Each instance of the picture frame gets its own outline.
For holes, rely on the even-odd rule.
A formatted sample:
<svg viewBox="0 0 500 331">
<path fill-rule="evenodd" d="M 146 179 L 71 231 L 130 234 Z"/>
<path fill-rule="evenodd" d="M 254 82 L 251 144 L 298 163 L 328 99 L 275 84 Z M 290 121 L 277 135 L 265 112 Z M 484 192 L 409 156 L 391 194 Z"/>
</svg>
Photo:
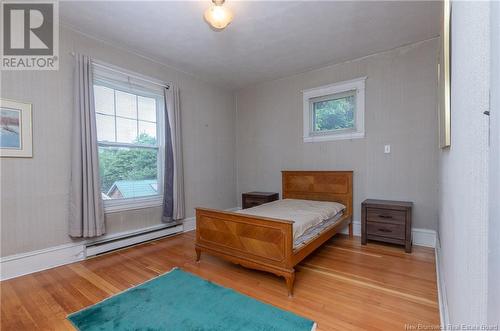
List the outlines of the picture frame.
<svg viewBox="0 0 500 331">
<path fill-rule="evenodd" d="M 0 99 L 0 157 L 5 158 L 29 158 L 33 156 L 32 125 L 32 104 L 28 103 L 19 102 L 12 100 L 4 99 Z"/>
<path fill-rule="evenodd" d="M 441 45 L 440 60 L 438 66 L 438 89 L 439 101 L 438 105 L 439 121 L 439 144 L 440 148 L 449 148 L 451 145 L 451 66 L 451 13 L 452 7 L 451 0 L 443 0 L 443 23 L 441 29 Z"/>
</svg>

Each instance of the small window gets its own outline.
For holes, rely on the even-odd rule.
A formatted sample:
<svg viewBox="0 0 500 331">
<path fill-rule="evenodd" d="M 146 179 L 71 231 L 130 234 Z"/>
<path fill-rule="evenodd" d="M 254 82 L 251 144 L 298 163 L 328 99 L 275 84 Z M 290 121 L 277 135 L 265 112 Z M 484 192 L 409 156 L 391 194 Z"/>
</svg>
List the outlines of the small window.
<svg viewBox="0 0 500 331">
<path fill-rule="evenodd" d="M 310 103 L 313 110 L 311 110 L 313 123 L 312 128 L 314 134 L 332 133 L 341 130 L 355 130 L 355 111 L 356 91 L 348 91 L 350 92 L 331 95 L 324 97 L 311 99 Z"/>
<path fill-rule="evenodd" d="M 163 163 L 164 155 L 162 126 L 164 109 L 164 97 L 161 89 L 132 82 L 129 77 L 115 77 L 101 68 L 95 72 L 94 85 L 94 96 L 98 143 L 101 190 L 106 209 L 111 211 L 127 209 L 133 204 L 138 205 L 144 204 L 147 199 L 161 200 L 163 181 Z"/>
<path fill-rule="evenodd" d="M 304 142 L 311 142 L 347 139 L 364 138 L 364 86 L 365 78 L 360 78 L 355 80 L 324 86 L 309 90 L 303 91 L 304 101 Z"/>
</svg>

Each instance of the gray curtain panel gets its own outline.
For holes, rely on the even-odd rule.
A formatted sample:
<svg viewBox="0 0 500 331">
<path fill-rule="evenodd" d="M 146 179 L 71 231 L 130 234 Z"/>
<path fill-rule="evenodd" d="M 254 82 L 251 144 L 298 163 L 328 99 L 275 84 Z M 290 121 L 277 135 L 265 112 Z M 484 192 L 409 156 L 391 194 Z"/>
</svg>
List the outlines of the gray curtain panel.
<svg viewBox="0 0 500 331">
<path fill-rule="evenodd" d="M 99 236 L 105 233 L 105 224 L 103 204 L 100 188 L 99 166 L 96 121 L 94 104 L 93 83 L 92 62 L 91 58 L 80 54 L 76 54 L 74 99 L 75 103 L 73 111 L 72 134 L 71 177 L 69 217 L 69 235 L 73 237 L 81 237 L 86 238 Z"/>
<path fill-rule="evenodd" d="M 185 218 L 184 188 L 183 169 L 183 160 L 181 144 L 181 124 L 179 98 L 179 90 L 174 85 L 164 89 L 165 101 L 165 158 L 164 187 L 163 216 L 163 221 L 167 223 L 176 222 Z"/>
</svg>

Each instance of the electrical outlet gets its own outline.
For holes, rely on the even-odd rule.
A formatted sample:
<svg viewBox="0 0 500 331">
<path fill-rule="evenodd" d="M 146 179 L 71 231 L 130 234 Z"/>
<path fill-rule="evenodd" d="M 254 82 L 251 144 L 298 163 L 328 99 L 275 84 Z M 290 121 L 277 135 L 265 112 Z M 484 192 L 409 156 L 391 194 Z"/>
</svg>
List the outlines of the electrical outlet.
<svg viewBox="0 0 500 331">
<path fill-rule="evenodd" d="M 390 154 L 391 152 L 391 145 L 385 145 L 384 148 L 384 153 L 386 154 Z"/>
</svg>

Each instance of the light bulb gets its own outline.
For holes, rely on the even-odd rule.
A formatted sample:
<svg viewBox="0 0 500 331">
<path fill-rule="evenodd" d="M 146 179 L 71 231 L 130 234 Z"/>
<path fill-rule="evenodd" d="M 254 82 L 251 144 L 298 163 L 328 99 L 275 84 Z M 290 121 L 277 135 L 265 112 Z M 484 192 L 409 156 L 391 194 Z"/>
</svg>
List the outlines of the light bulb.
<svg viewBox="0 0 500 331">
<path fill-rule="evenodd" d="M 225 28 L 232 21 L 233 17 L 232 12 L 228 9 L 222 6 L 222 4 L 218 5 L 214 4 L 204 12 L 204 16 L 205 20 L 216 30 L 221 30 Z"/>
</svg>

